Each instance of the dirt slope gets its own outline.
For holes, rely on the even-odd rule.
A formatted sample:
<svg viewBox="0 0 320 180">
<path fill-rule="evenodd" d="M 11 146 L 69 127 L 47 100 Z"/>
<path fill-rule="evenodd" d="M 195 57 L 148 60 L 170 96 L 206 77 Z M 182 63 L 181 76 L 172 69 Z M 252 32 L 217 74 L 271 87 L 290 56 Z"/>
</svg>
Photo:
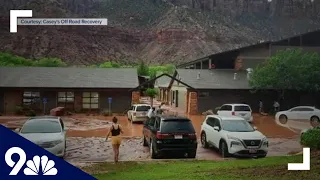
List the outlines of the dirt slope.
<svg viewBox="0 0 320 180">
<path fill-rule="evenodd" d="M 4 26 L 0 27 L 0 51 L 10 51 L 21 56 L 36 58 L 47 56 L 53 56 L 61 58 L 70 64 L 92 64 L 109 60 L 124 63 L 133 63 L 140 59 L 153 63 L 173 63 L 177 64 L 203 57 L 207 55 L 272 39 L 291 36 L 320 28 L 320 0 L 315 0 L 313 4 L 306 0 L 279 0 L 269 3 L 265 0 L 131 0 L 5 0 L 0 2 L 0 14 L 2 18 L 0 24 Z M 34 17 L 105 17 L 109 19 L 109 26 L 105 27 L 71 26 L 18 26 L 18 34 L 9 34 L 8 23 L 9 9 L 34 9 Z"/>
</svg>

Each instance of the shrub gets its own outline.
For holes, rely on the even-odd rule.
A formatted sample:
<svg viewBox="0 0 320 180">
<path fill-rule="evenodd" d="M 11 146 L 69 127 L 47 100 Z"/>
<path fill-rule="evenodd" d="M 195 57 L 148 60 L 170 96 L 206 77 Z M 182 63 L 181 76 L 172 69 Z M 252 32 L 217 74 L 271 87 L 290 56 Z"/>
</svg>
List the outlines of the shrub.
<svg viewBox="0 0 320 180">
<path fill-rule="evenodd" d="M 36 116 L 36 114 L 34 110 L 31 109 L 25 112 L 25 116 L 32 116 L 30 117 Z"/>
<path fill-rule="evenodd" d="M 301 137 L 301 144 L 305 146 L 310 147 L 312 149 L 320 149 L 320 138 L 319 140 L 320 134 L 320 128 L 313 128 L 315 129 L 311 129 L 304 133 L 303 134 Z"/>
<path fill-rule="evenodd" d="M 24 108 L 21 106 L 16 106 L 15 109 L 15 114 L 18 115 L 24 115 Z"/>
</svg>

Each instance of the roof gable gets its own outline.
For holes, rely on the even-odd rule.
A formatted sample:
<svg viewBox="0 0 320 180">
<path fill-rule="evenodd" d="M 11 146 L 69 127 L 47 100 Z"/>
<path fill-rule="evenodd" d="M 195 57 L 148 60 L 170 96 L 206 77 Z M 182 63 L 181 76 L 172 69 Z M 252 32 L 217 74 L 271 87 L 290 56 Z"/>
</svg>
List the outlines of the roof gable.
<svg viewBox="0 0 320 180">
<path fill-rule="evenodd" d="M 137 71 L 137 69 L 133 68 L 87 68 L 65 67 L 0 67 L 0 87 L 23 87 L 66 88 L 131 88 L 135 87 L 139 85 Z"/>
</svg>

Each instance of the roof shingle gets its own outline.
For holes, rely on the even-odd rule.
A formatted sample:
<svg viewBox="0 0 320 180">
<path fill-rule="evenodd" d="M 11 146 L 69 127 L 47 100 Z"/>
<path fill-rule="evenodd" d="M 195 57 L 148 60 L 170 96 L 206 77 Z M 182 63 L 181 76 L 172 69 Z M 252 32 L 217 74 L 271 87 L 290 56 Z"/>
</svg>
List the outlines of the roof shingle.
<svg viewBox="0 0 320 180">
<path fill-rule="evenodd" d="M 139 85 L 137 71 L 137 69 L 133 68 L 87 68 L 65 67 L 0 67 L 0 87 L 28 87 L 61 88 L 133 88 Z"/>
<path fill-rule="evenodd" d="M 207 70 L 201 69 L 177 69 L 178 74 L 177 78 L 179 79 L 180 76 L 181 82 L 182 81 L 196 89 L 251 89 L 248 82 L 247 75 L 246 71 L 237 71 L 237 72 L 233 70 L 211 70 L 205 69 Z M 234 73 L 238 73 L 236 75 L 236 80 L 234 80 Z M 200 73 L 200 77 L 201 78 L 197 79 L 199 73 Z"/>
</svg>

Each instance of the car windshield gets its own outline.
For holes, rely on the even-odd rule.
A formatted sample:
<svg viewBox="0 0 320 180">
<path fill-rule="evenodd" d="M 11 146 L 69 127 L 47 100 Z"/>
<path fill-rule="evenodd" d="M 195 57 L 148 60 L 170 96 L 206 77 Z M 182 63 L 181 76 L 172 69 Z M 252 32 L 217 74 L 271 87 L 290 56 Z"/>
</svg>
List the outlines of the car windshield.
<svg viewBox="0 0 320 180">
<path fill-rule="evenodd" d="M 136 111 L 147 111 L 152 107 L 149 106 L 137 106 Z"/>
<path fill-rule="evenodd" d="M 161 132 L 164 133 L 182 132 L 186 132 L 193 133 L 195 132 L 195 130 L 193 126 L 191 121 L 187 119 L 185 120 L 181 119 L 183 120 L 164 120 L 161 124 Z"/>
<path fill-rule="evenodd" d="M 234 107 L 234 111 L 251 111 L 250 107 L 245 105 L 240 105 L 242 106 L 236 106 Z"/>
<path fill-rule="evenodd" d="M 60 123 L 58 121 L 42 120 L 35 120 L 31 121 L 27 121 L 23 127 L 21 131 L 21 133 L 25 134 L 28 133 L 60 133 L 62 130 Z"/>
<path fill-rule="evenodd" d="M 222 122 L 222 126 L 225 131 L 234 132 L 253 132 L 254 130 L 254 129 L 247 121 L 243 120 L 222 120 L 224 121 L 220 121 Z"/>
</svg>

